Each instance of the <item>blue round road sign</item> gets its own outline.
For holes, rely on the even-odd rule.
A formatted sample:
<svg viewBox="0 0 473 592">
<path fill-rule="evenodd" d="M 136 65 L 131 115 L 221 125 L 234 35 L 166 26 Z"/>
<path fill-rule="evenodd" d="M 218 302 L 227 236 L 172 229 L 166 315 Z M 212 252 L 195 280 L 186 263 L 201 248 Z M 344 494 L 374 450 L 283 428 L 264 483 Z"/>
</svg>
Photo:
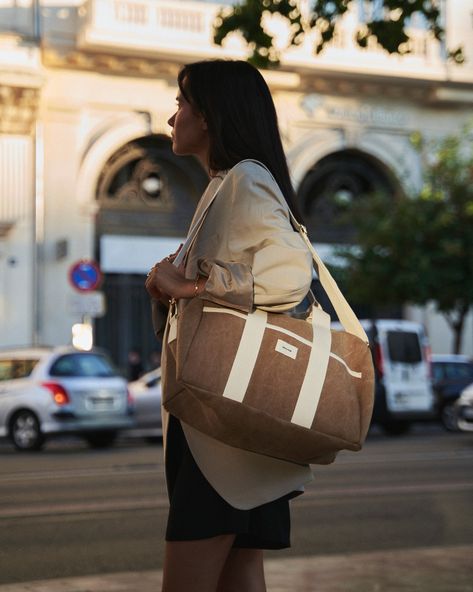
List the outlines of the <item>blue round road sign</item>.
<svg viewBox="0 0 473 592">
<path fill-rule="evenodd" d="M 69 279 L 73 287 L 82 292 L 93 291 L 101 284 L 102 276 L 99 266 L 95 261 L 87 260 L 81 260 L 74 264 L 69 271 Z"/>
</svg>

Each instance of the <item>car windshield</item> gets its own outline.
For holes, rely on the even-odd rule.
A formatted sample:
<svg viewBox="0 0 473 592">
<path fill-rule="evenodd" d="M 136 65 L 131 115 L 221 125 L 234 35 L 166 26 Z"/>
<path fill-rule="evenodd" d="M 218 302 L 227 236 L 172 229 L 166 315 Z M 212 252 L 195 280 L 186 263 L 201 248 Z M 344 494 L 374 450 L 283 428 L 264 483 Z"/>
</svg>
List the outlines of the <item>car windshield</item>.
<svg viewBox="0 0 473 592">
<path fill-rule="evenodd" d="M 0 381 L 25 378 L 29 376 L 38 361 L 37 359 L 4 359 L 0 361 Z"/>
<path fill-rule="evenodd" d="M 390 359 L 394 362 L 415 364 L 422 361 L 422 356 L 418 334 L 414 332 L 402 331 L 389 331 L 387 337 Z"/>
<path fill-rule="evenodd" d="M 118 373 L 107 358 L 103 355 L 92 353 L 75 353 L 63 355 L 54 362 L 50 370 L 50 375 L 58 377 L 107 377 L 118 376 Z"/>
</svg>

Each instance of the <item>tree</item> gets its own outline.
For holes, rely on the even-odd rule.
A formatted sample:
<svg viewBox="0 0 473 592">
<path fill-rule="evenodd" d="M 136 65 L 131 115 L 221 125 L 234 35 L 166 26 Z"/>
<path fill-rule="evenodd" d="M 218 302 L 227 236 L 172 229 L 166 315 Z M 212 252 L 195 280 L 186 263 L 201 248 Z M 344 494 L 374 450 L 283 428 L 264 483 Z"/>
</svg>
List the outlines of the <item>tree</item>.
<svg viewBox="0 0 473 592">
<path fill-rule="evenodd" d="M 315 46 L 316 55 L 333 39 L 340 19 L 357 0 L 315 0 L 313 9 L 304 9 L 304 3 L 299 0 L 241 0 L 229 9 L 221 11 L 215 24 L 214 42 L 221 45 L 228 33 L 239 31 L 253 51 L 249 61 L 259 67 L 270 67 L 279 64 L 279 53 L 274 44 L 274 37 L 264 27 L 264 18 L 268 15 L 278 15 L 287 21 L 290 28 L 289 46 L 298 45 L 303 41 L 305 35 L 313 30 L 317 32 Z M 439 41 L 444 39 L 444 30 L 441 23 L 442 17 L 439 7 L 439 0 L 369 0 L 362 4 L 365 18 L 356 31 L 356 41 L 360 47 L 367 47 L 369 39 L 375 39 L 380 46 L 390 53 L 404 54 L 409 52 L 409 36 L 407 31 L 410 19 L 416 15 L 422 15 L 431 34 Z M 462 63 L 464 58 L 461 47 L 450 52 L 449 56 L 458 63 Z"/>
<path fill-rule="evenodd" d="M 454 352 L 459 354 L 465 319 L 473 302 L 473 125 L 468 125 L 458 136 L 450 135 L 440 140 L 427 142 L 417 133 L 411 140 L 424 158 L 424 186 L 417 195 L 392 197 L 384 195 L 366 196 L 350 206 L 346 213 L 355 226 L 357 233 L 357 247 L 341 249 L 340 253 L 348 264 L 340 271 L 349 296 L 355 302 L 375 305 L 409 303 L 424 305 L 432 301 L 446 319 L 454 334 Z"/>
</svg>

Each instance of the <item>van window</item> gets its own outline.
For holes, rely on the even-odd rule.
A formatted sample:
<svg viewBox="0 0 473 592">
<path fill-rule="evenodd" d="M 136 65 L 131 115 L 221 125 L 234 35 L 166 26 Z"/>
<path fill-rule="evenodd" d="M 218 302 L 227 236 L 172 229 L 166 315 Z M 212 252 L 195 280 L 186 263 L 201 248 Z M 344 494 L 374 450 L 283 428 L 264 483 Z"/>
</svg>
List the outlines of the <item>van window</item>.
<svg viewBox="0 0 473 592">
<path fill-rule="evenodd" d="M 387 334 L 387 340 L 390 360 L 394 362 L 415 364 L 422 361 L 422 354 L 420 346 L 418 334 L 414 332 L 398 331 L 389 331 Z"/>
<path fill-rule="evenodd" d="M 28 377 L 39 360 L 36 359 L 5 359 L 0 361 L 0 381 L 19 379 Z"/>
</svg>

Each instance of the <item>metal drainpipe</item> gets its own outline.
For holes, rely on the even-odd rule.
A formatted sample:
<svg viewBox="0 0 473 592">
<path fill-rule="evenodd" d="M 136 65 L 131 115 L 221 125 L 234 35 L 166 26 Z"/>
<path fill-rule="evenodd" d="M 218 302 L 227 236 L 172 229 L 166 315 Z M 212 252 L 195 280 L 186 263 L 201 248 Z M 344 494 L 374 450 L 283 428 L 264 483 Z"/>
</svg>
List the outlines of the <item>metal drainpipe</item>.
<svg viewBox="0 0 473 592">
<path fill-rule="evenodd" d="M 44 191 L 43 177 L 44 163 L 43 134 L 42 123 L 38 120 L 35 125 L 34 142 L 34 162 L 33 166 L 34 174 L 33 233 L 33 254 L 32 277 L 33 281 L 32 300 L 32 345 L 41 345 L 42 331 L 43 286 L 43 278 L 44 270 L 43 261 L 44 239 L 45 224 Z"/>
<path fill-rule="evenodd" d="M 32 263 L 32 345 L 40 345 L 42 338 L 43 279 L 44 268 L 43 263 L 44 234 L 45 226 L 44 195 L 44 181 L 43 177 L 44 163 L 43 126 L 39 119 L 40 113 L 38 109 L 33 136 L 33 202 L 32 231 L 33 244 Z M 40 0 L 33 0 L 33 36 L 35 44 L 40 52 L 42 44 L 41 5 Z"/>
<path fill-rule="evenodd" d="M 36 43 L 39 48 L 41 45 L 42 38 L 41 17 L 41 4 L 40 0 L 33 0 L 32 8 L 33 10 L 33 36 Z"/>
</svg>

